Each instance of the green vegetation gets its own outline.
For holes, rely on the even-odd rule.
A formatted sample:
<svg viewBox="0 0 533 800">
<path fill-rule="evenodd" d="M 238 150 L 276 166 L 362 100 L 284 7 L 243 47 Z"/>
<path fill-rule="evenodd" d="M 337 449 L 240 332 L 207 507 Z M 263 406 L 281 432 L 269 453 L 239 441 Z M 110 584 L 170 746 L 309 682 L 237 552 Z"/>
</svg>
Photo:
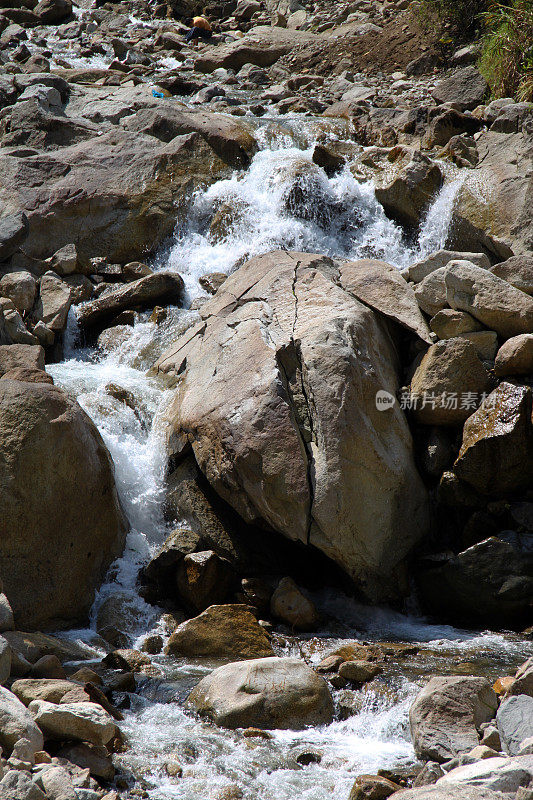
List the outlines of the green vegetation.
<svg viewBox="0 0 533 800">
<path fill-rule="evenodd" d="M 512 97 L 524 101 L 533 101 L 533 0 L 422 0 L 422 13 L 425 20 L 437 18 L 443 27 L 443 36 L 441 40 L 446 45 L 458 43 L 477 36 L 480 40 L 481 47 L 480 70 L 488 81 L 493 98 Z"/>
</svg>

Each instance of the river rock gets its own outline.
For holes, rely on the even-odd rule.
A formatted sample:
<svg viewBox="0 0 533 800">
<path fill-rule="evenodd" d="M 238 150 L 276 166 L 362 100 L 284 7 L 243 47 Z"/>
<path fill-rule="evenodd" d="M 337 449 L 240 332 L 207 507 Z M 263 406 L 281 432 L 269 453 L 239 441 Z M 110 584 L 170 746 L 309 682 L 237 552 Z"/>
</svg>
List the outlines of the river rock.
<svg viewBox="0 0 533 800">
<path fill-rule="evenodd" d="M 12 748 L 18 740 L 23 738 L 29 741 L 35 752 L 43 749 L 43 737 L 31 714 L 15 695 L 4 687 L 0 687 L 0 745 L 4 752 L 11 753 Z"/>
<path fill-rule="evenodd" d="M 190 619 L 178 626 L 169 639 L 166 649 L 167 654 L 179 656 L 222 658 L 255 659 L 272 655 L 273 651 L 268 635 L 246 605 L 214 605 L 195 618 Z"/>
<path fill-rule="evenodd" d="M 39 17 L 43 24 L 48 25 L 58 24 L 67 18 L 72 15 L 72 5 L 70 0 L 40 0 L 33 12 Z"/>
<path fill-rule="evenodd" d="M 62 331 L 66 328 L 67 317 L 71 304 L 71 298 L 70 287 L 53 272 L 49 271 L 44 274 L 40 280 L 39 293 L 39 297 L 34 314 L 36 318 L 42 321 L 51 331 Z"/>
<path fill-rule="evenodd" d="M 398 165 L 400 169 L 391 181 L 383 186 L 376 187 L 375 194 L 387 214 L 405 225 L 412 226 L 418 225 L 424 212 L 438 191 L 443 181 L 443 177 L 440 167 L 428 157 L 418 151 L 408 153 L 409 160 L 405 164 L 401 159 Z"/>
<path fill-rule="evenodd" d="M 465 261 L 456 261 L 448 265 L 444 279 L 448 304 L 453 308 L 468 312 L 485 326 L 494 330 L 505 339 L 521 333 L 529 333 L 533 331 L 533 299 L 527 295 L 491 273 Z"/>
<path fill-rule="evenodd" d="M 44 259 L 66 244 L 75 240 L 79 258 L 84 261 L 96 256 L 106 255 L 111 263 L 122 263 L 135 260 L 156 248 L 174 229 L 177 214 L 176 203 L 197 186 L 207 184 L 228 174 L 229 169 L 198 133 L 175 137 L 171 142 L 156 144 L 153 137 L 117 130 L 113 130 L 83 142 L 51 151 L 19 158 L 12 152 L 0 155 L 0 165 L 4 178 L 0 193 L 0 203 L 33 209 L 29 212 L 30 228 L 25 244 L 27 255 Z"/>
<path fill-rule="evenodd" d="M 89 702 L 83 702 L 57 705 L 43 700 L 35 700 L 30 703 L 29 709 L 39 727 L 47 737 L 62 740 L 84 741 L 99 745 L 105 745 L 116 735 L 116 725 L 112 717 L 98 704 Z"/>
<path fill-rule="evenodd" d="M 432 253 L 425 258 L 413 264 L 408 267 L 408 277 L 410 281 L 417 283 L 421 281 L 430 274 L 436 270 L 446 266 L 450 261 L 457 260 L 466 260 L 482 268 L 490 269 L 490 261 L 486 254 L 482 253 L 467 253 L 442 249 Z"/>
<path fill-rule="evenodd" d="M 60 750 L 58 754 L 58 758 L 63 758 L 84 770 L 88 768 L 92 777 L 106 781 L 113 781 L 115 774 L 115 769 L 110 755 L 105 747 L 84 742 L 83 743 L 68 745 Z"/>
<path fill-rule="evenodd" d="M 265 522 L 288 538 L 315 546 L 339 564 L 373 600 L 398 593 L 398 566 L 426 526 L 426 495 L 413 463 L 411 438 L 402 411 L 393 402 L 385 413 L 376 409 L 376 392 L 383 391 L 395 395 L 399 382 L 392 342 L 379 317 L 352 295 L 357 293 L 357 262 L 341 264 L 317 255 L 278 252 L 252 259 L 229 277 L 201 311 L 203 320 L 159 359 L 153 372 L 181 376 L 174 400 L 166 413 L 169 451 L 176 454 L 191 445 L 197 462 L 216 492 L 248 522 Z"/>
<path fill-rule="evenodd" d="M 413 413 L 418 422 L 428 425 L 457 425 L 469 417 L 491 385 L 490 376 L 480 359 L 475 346 L 465 339 L 456 337 L 439 342 L 429 348 L 413 376 L 410 389 L 413 402 Z"/>
<path fill-rule="evenodd" d="M 438 104 L 450 103 L 462 110 L 471 110 L 482 103 L 488 88 L 487 82 L 476 68 L 472 66 L 467 66 L 454 72 L 449 77 L 438 83 L 431 94 Z"/>
<path fill-rule="evenodd" d="M 309 725 L 327 725 L 333 720 L 333 702 L 325 680 L 319 676 L 301 660 L 292 658 L 263 658 L 257 660 L 236 662 L 220 667 L 201 680 L 189 696 L 187 703 L 200 714 L 209 718 L 218 725 L 232 729 L 252 727 L 263 729 L 301 729 Z"/>
<path fill-rule="evenodd" d="M 25 632 L 14 630 L 4 632 L 4 637 L 9 643 L 13 651 L 20 653 L 30 664 L 34 664 L 44 655 L 55 655 L 62 661 L 82 661 L 90 657 L 87 648 L 72 640 L 60 638 L 39 632 Z"/>
<path fill-rule="evenodd" d="M 457 554 L 445 552 L 424 560 L 416 571 L 416 578 L 421 598 L 426 610 L 462 625 L 467 621 L 475 625 L 487 625 L 517 628 L 526 624 L 530 610 L 531 594 L 533 590 L 533 558 L 527 546 L 522 546 L 520 538 L 511 533 L 509 539 L 490 537 Z"/>
<path fill-rule="evenodd" d="M 197 611 L 203 611 L 209 606 L 223 603 L 227 600 L 232 586 L 235 582 L 235 573 L 229 561 L 220 557 L 214 551 L 208 550 L 185 555 L 178 568 L 176 578 L 176 583 L 180 596 L 186 603 Z"/>
<path fill-rule="evenodd" d="M 7 297 L 12 300 L 18 311 L 22 313 L 30 311 L 34 303 L 37 291 L 37 285 L 34 277 L 28 272 L 23 271 L 5 274 L 0 280 L 0 296 Z"/>
<path fill-rule="evenodd" d="M 33 782 L 29 774 L 18 769 L 9 769 L 0 781 L 0 800 L 46 800 L 46 796 L 42 790 Z"/>
<path fill-rule="evenodd" d="M 375 775 L 361 775 L 356 778 L 350 793 L 349 800 L 385 800 L 400 789 L 399 785 L 391 781 L 386 778 Z"/>
<path fill-rule="evenodd" d="M 533 334 L 521 334 L 507 340 L 498 351 L 496 356 L 494 368 L 496 376 L 503 377 L 517 375 L 528 375 L 533 373 Z"/>
<path fill-rule="evenodd" d="M 47 798 L 52 798 L 52 800 L 78 800 L 78 796 L 74 788 L 73 782 L 67 770 L 58 765 L 47 765 L 40 773 L 40 782 L 46 793 Z"/>
<path fill-rule="evenodd" d="M 83 618 L 92 604 L 95 589 L 111 562 L 122 551 L 126 527 L 115 489 L 112 461 L 97 429 L 79 405 L 60 389 L 51 385 L 2 380 L 0 384 L 0 479 L 4 488 L 0 543 L 0 568 L 18 625 L 24 627 L 67 625 Z M 29 577 L 40 574 L 39 582 Z M 86 509 L 93 509 L 95 513 L 88 515 Z"/>
<path fill-rule="evenodd" d="M 270 605 L 272 614 L 297 630 L 313 630 L 318 624 L 318 613 L 312 601 L 304 594 L 289 576 L 281 579 L 271 598 Z"/>
<path fill-rule="evenodd" d="M 434 677 L 429 681 L 411 706 L 409 714 L 411 733 L 416 754 L 420 758 L 442 763 L 462 753 L 466 753 L 479 743 L 477 728 L 483 723 L 491 720 L 497 710 L 497 698 L 488 680 L 474 677 L 450 676 L 452 677 Z"/>
<path fill-rule="evenodd" d="M 92 328 L 98 325 L 102 326 L 122 311 L 127 309 L 152 307 L 157 304 L 178 304 L 182 297 L 184 284 L 182 279 L 177 273 L 163 272 L 157 272 L 129 283 L 95 300 L 87 302 L 79 308 L 77 317 L 80 325 L 84 328 Z"/>
<path fill-rule="evenodd" d="M 488 396 L 466 422 L 463 431 L 463 442 L 453 469 L 459 477 L 484 494 L 500 495 L 529 487 L 533 478 L 533 430 L 531 418 L 532 401 L 530 388 L 503 382 Z"/>
<path fill-rule="evenodd" d="M 64 679 L 42 678 L 28 678 L 15 681 L 11 686 L 11 690 L 16 696 L 26 707 L 34 700 L 45 700 L 52 703 L 59 703 L 63 696 L 79 685 L 72 681 Z"/>
<path fill-rule="evenodd" d="M 496 720 L 504 751 L 513 756 L 518 755 L 521 743 L 526 739 L 533 736 L 533 697 L 528 695 L 516 695 L 504 699 L 498 710 Z M 533 772 L 533 757 L 529 757 L 531 767 Z"/>
<path fill-rule="evenodd" d="M 533 255 L 524 254 L 519 256 L 514 256 L 503 262 L 497 264 L 490 268 L 491 272 L 498 277 L 506 281 L 516 288 L 529 295 L 533 295 Z"/>
<path fill-rule="evenodd" d="M 382 668 L 378 665 L 368 662 L 356 660 L 352 661 L 344 661 L 339 667 L 338 672 L 341 677 L 352 683 L 363 684 L 371 680 L 382 672 Z"/>
<path fill-rule="evenodd" d="M 458 800 L 457 787 L 451 784 L 447 785 L 442 785 L 438 783 L 435 785 L 398 791 L 393 797 L 397 800 Z M 460 794 L 460 800 L 505 800 L 505 796 L 501 792 L 475 786 L 461 785 Z"/>
<path fill-rule="evenodd" d="M 533 148 L 530 136 L 519 134 L 505 134 L 488 131 L 482 134 L 476 141 L 479 157 L 479 164 L 475 169 L 467 170 L 465 178 L 455 198 L 447 246 L 458 249 L 488 252 L 492 260 L 505 260 L 514 255 L 530 254 L 533 247 L 533 225 L 530 211 L 533 201 L 533 190 L 529 177 L 533 155 Z"/>
<path fill-rule="evenodd" d="M 456 791 L 460 792 L 462 798 L 462 786 L 468 785 L 504 793 L 508 796 L 515 793 L 522 786 L 528 786 L 533 777 L 533 756 L 526 756 L 515 758 L 508 758 L 498 757 L 486 759 L 473 764 L 457 767 L 450 771 L 437 782 L 437 786 L 448 785 L 455 785 Z"/>
</svg>

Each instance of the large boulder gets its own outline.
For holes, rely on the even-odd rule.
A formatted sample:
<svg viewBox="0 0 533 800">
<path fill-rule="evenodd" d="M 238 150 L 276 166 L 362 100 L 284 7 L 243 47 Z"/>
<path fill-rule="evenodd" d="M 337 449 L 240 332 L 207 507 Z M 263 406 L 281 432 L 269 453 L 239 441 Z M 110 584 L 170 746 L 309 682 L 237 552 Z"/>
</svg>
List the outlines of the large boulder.
<svg viewBox="0 0 533 800">
<path fill-rule="evenodd" d="M 507 340 L 498 351 L 496 355 L 494 369 L 497 376 L 502 377 L 516 375 L 528 375 L 533 374 L 533 333 L 529 334 L 520 334 Z"/>
<path fill-rule="evenodd" d="M 0 215 L 14 214 L 20 209 L 27 208 L 30 227 L 24 250 L 30 255 L 39 258 L 48 257 L 65 245 L 75 240 L 80 260 L 105 255 L 112 262 L 129 262 L 153 250 L 173 231 L 179 211 L 177 207 L 195 188 L 207 185 L 229 173 L 229 168 L 215 153 L 200 134 L 195 133 L 176 137 L 171 142 L 158 144 L 153 137 L 118 130 L 114 130 L 91 139 L 56 151 L 18 157 L 15 151 L 8 151 L 0 157 L 0 168 L 4 177 L 0 191 Z"/>
<path fill-rule="evenodd" d="M 0 569 L 18 626 L 23 628 L 68 625 L 85 617 L 93 601 L 95 588 L 103 578 L 110 563 L 121 552 L 125 538 L 126 524 L 117 498 L 111 458 L 95 426 L 78 404 L 57 387 L 48 384 L 26 383 L 4 379 L 0 383 L 0 484 L 2 488 L 2 512 L 0 524 Z"/>
<path fill-rule="evenodd" d="M 166 650 L 168 654 L 179 656 L 187 656 L 195 658 L 210 658 L 255 659 L 273 655 L 273 649 L 266 631 L 259 624 L 248 606 L 236 604 L 211 606 L 199 615 L 179 625 L 169 639 Z"/>
<path fill-rule="evenodd" d="M 421 691 L 412 705 L 409 714 L 411 733 L 416 754 L 420 758 L 441 763 L 468 751 L 479 744 L 477 730 L 481 724 L 492 719 L 497 710 L 497 697 L 487 679 L 467 676 L 433 677 Z"/>
<path fill-rule="evenodd" d="M 533 449 L 532 400 L 530 387 L 503 382 L 485 399 L 477 410 L 469 417 L 464 426 L 462 445 L 454 467 L 455 473 L 479 492 L 490 495 L 500 495 L 530 487 L 533 481 Z"/>
<path fill-rule="evenodd" d="M 454 72 L 448 77 L 438 83 L 432 93 L 433 97 L 439 104 L 450 103 L 457 107 L 462 111 L 471 110 L 482 103 L 488 88 L 487 82 L 476 68 L 472 66 L 467 66 Z"/>
<path fill-rule="evenodd" d="M 237 662 L 220 667 L 201 680 L 188 697 L 188 705 L 217 724 L 231 729 L 253 727 L 263 729 L 301 729 L 309 725 L 316 726 L 330 723 L 333 718 L 333 702 L 326 682 L 301 660 L 293 658 L 264 658 L 251 661 Z"/>
<path fill-rule="evenodd" d="M 441 249 L 432 253 L 419 261 L 412 264 L 408 267 L 408 272 L 409 280 L 417 283 L 436 270 L 441 268 L 447 266 L 450 261 L 457 260 L 466 260 L 482 268 L 490 268 L 490 261 L 486 254 L 482 253 L 466 253 Z"/>
<path fill-rule="evenodd" d="M 463 787 L 468 785 L 481 789 L 485 789 L 505 793 L 508 797 L 513 795 L 521 787 L 528 787 L 533 777 L 533 755 L 527 755 L 512 759 L 501 757 L 496 757 L 484 759 L 476 763 L 455 768 L 439 779 L 437 786 L 448 785 L 454 786 L 461 798 Z"/>
<path fill-rule="evenodd" d="M 39 345 L 19 344 L 13 345 L 0 345 L 0 377 L 7 373 L 20 368 L 38 371 L 44 371 L 45 363 L 45 356 L 43 348 Z"/>
<path fill-rule="evenodd" d="M 531 137 L 520 134 L 503 134 L 489 131 L 483 134 L 476 142 L 479 155 L 479 163 L 475 169 L 468 170 L 454 202 L 448 245 L 457 249 L 487 252 L 494 259 L 502 260 L 533 250 L 533 228 L 531 212 L 533 201 L 533 190 L 530 178 L 532 167 L 533 149 Z"/>
<path fill-rule="evenodd" d="M 414 465 L 411 436 L 403 413 L 393 399 L 399 385 L 398 363 L 388 322 L 369 308 L 371 282 L 365 284 L 365 305 L 358 298 L 358 262 L 344 263 L 311 254 L 276 252 L 250 260 L 230 277 L 201 311 L 202 321 L 188 332 L 157 362 L 154 371 L 179 377 L 175 398 L 166 412 L 169 452 L 176 455 L 191 446 L 198 464 L 216 492 L 248 522 L 265 523 L 289 539 L 316 547 L 340 565 L 359 585 L 367 596 L 375 600 L 399 594 L 401 574 L 398 568 L 427 525 L 427 495 Z M 414 316 L 396 305 L 397 320 L 412 332 Z M 377 409 L 382 394 L 387 401 L 386 411 Z"/>
<path fill-rule="evenodd" d="M 460 624 L 470 623 L 493 628 L 500 626 L 519 628 L 527 623 L 531 615 L 531 599 L 533 595 L 533 555 L 527 541 L 531 536 L 523 538 L 509 531 L 509 536 L 506 540 L 501 533 L 498 538 L 493 537 L 485 539 L 457 554 L 446 552 L 425 559 L 418 569 L 416 577 L 421 598 L 426 609 L 433 613 Z"/>
<path fill-rule="evenodd" d="M 79 688 L 79 684 L 65 679 L 41 678 L 25 678 L 14 681 L 10 689 L 17 698 L 27 706 L 34 700 L 43 700 L 54 703 L 59 703 L 66 694 L 76 688 Z"/>
<path fill-rule="evenodd" d="M 448 303 L 451 308 L 468 312 L 485 326 L 495 331 L 505 339 L 523 333 L 533 333 L 533 298 L 486 270 L 464 261 L 456 261 L 447 266 L 444 278 Z"/>
<path fill-rule="evenodd" d="M 6 297 L 12 300 L 18 311 L 22 313 L 30 311 L 33 305 L 36 296 L 37 288 L 35 278 L 29 273 L 24 271 L 5 274 L 0 280 L 0 296 Z"/>
<path fill-rule="evenodd" d="M 277 27 L 258 26 L 250 31 L 247 35 L 235 41 L 226 44 L 204 48 L 195 61 L 195 69 L 201 72 L 210 73 L 221 67 L 237 71 L 246 64 L 253 64 L 260 67 L 268 67 L 275 63 L 279 58 L 293 50 L 296 44 L 312 43 L 317 41 L 317 35 L 294 30 L 290 31 Z"/>
<path fill-rule="evenodd" d="M 533 255 L 527 254 L 518 256 L 514 256 L 493 266 L 490 270 L 493 274 L 509 283 L 513 286 L 529 295 L 533 295 Z"/>
<path fill-rule="evenodd" d="M 415 226 L 419 224 L 424 213 L 436 195 L 443 181 L 443 176 L 440 167 L 428 157 L 418 151 L 409 154 L 407 164 L 403 159 L 399 161 L 396 172 L 388 183 L 382 186 L 378 186 L 375 191 L 376 198 L 382 205 L 386 213 L 403 224 L 410 226 Z"/>
<path fill-rule="evenodd" d="M 17 741 L 23 738 L 28 740 L 36 752 L 43 749 L 43 736 L 32 715 L 22 703 L 16 698 L 14 694 L 4 687 L 0 687 L 0 745 L 4 753 L 10 753 Z"/>
<path fill-rule="evenodd" d="M 399 791 L 393 795 L 394 800 L 458 800 L 457 786 L 450 784 L 438 784 L 437 785 L 427 786 Z M 460 789 L 460 800 L 504 800 L 504 796 L 501 792 L 475 786 L 462 785 Z"/>
<path fill-rule="evenodd" d="M 28 221 L 26 215 L 21 212 L 16 212 L 12 214 L 2 214 L 0 218 L 0 261 L 6 260 L 17 251 L 28 235 Z"/>
</svg>

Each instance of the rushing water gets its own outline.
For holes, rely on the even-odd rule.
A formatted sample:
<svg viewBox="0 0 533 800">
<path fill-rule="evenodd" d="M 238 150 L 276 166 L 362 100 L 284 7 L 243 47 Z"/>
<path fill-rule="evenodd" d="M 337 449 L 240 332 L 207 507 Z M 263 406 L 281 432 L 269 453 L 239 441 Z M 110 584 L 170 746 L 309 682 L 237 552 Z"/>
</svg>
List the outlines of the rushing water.
<svg viewBox="0 0 533 800">
<path fill-rule="evenodd" d="M 214 800 L 225 787 L 239 785 L 249 800 L 320 800 L 332 796 L 346 800 L 355 775 L 411 763 L 414 758 L 407 727 L 407 712 L 421 676 L 450 666 L 487 672 L 524 659 L 527 647 L 516 638 L 488 633 L 474 634 L 386 610 L 364 607 L 332 591 L 325 590 L 314 598 L 327 619 L 322 630 L 310 637 L 277 636 L 274 643 L 279 654 L 301 654 L 313 663 L 349 640 L 417 641 L 421 650 L 406 662 L 392 659 L 389 671 L 359 694 L 360 712 L 326 727 L 298 732 L 274 732 L 270 741 L 244 739 L 238 732 L 222 731 L 185 713 L 181 704 L 190 689 L 211 666 L 161 657 L 153 657 L 162 674 L 160 679 L 146 678 L 132 701 L 124 725 L 131 747 L 121 763 L 142 779 L 151 800 Z M 177 230 L 173 245 L 157 258 L 156 266 L 181 272 L 185 282 L 189 302 L 202 293 L 197 280 L 206 272 L 229 271 L 248 256 L 283 247 L 352 258 L 374 254 L 401 267 L 443 245 L 459 179 L 451 177 L 428 212 L 417 239 L 408 242 L 400 228 L 387 219 L 374 197 L 371 183 L 358 183 L 349 168 L 331 179 L 311 163 L 312 146 L 311 123 L 295 123 L 293 134 L 263 132 L 263 146 L 247 171 L 217 183 L 193 198 L 188 218 Z M 194 317 L 194 312 L 175 309 L 161 326 L 142 316 L 122 345 L 107 354 L 77 346 L 75 310 L 70 315 L 64 361 L 48 368 L 57 383 L 76 396 L 100 430 L 115 463 L 117 485 L 131 528 L 125 553 L 113 567 L 95 602 L 90 630 L 71 632 L 71 637 L 92 642 L 98 610 L 108 597 L 121 597 L 126 611 L 126 631 L 137 646 L 149 631 L 164 632 L 160 610 L 148 605 L 136 594 L 136 572 L 168 532 L 161 508 L 164 494 L 165 456 L 159 419 L 170 395 L 155 379 L 146 376 L 147 368 Z M 184 767 L 182 778 L 167 777 L 163 764 L 172 752 Z M 307 212 L 286 202 L 296 175 Z M 112 397 L 112 383 L 130 392 L 135 402 L 130 407 Z M 230 220 L 220 232 L 213 232 L 213 217 L 223 206 Z M 296 759 L 305 751 L 320 757 L 320 762 L 301 767 Z M 338 707 L 342 706 L 342 693 L 335 694 Z"/>
</svg>

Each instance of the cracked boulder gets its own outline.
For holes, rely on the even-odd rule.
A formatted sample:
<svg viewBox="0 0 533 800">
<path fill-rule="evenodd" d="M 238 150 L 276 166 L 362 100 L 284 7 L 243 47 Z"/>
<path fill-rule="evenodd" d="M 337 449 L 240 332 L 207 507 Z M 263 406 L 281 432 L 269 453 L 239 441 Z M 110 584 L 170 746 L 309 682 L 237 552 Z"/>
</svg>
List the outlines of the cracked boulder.
<svg viewBox="0 0 533 800">
<path fill-rule="evenodd" d="M 416 303 L 410 306 L 411 290 L 405 283 L 405 298 L 393 311 L 383 301 L 383 287 L 387 277 L 387 265 L 372 261 L 374 273 L 381 271 L 382 281 L 359 280 L 361 274 L 369 275 L 369 262 L 336 262 L 323 256 L 279 251 L 252 259 L 229 277 L 213 298 L 201 308 L 201 322 L 186 332 L 158 361 L 153 371 L 178 378 L 175 396 L 166 414 L 168 446 L 171 456 L 192 449 L 198 465 L 216 492 L 246 520 L 277 531 L 289 539 L 316 548 L 338 564 L 370 599 L 377 601 L 396 596 L 403 590 L 403 560 L 427 528 L 427 495 L 414 465 L 412 440 L 405 418 L 393 397 L 399 386 L 398 362 L 394 338 L 401 324 L 413 334 Z M 391 403 L 386 410 L 377 410 L 376 393 L 389 392 Z"/>
</svg>

